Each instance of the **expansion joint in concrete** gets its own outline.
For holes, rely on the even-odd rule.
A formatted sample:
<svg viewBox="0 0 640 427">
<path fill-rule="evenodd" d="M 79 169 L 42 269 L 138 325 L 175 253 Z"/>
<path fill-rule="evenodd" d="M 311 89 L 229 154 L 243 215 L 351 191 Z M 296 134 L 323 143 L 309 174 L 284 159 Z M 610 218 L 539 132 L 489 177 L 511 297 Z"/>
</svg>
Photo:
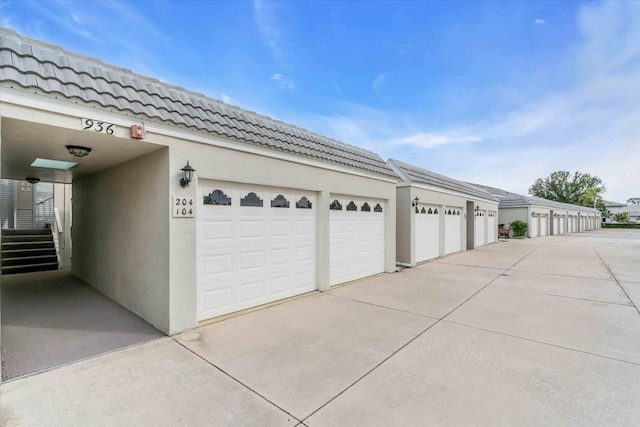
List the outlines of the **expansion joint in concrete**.
<svg viewBox="0 0 640 427">
<path fill-rule="evenodd" d="M 629 301 L 631 305 L 635 308 L 639 315 L 640 315 L 640 309 L 636 305 L 622 285 L 616 276 L 613 271 L 605 261 L 595 247 L 594 250 L 607 270 L 611 276 L 615 281 L 626 297 Z"/>
<path fill-rule="evenodd" d="M 235 382 L 239 384 L 251 392 L 255 394 L 267 402 L 280 410 L 290 416 L 296 421 L 302 424 L 302 420 L 301 420 L 280 406 L 249 386 L 221 368 L 200 355 L 196 352 L 189 348 L 173 337 L 170 337 L 173 341 L 192 354 L 217 370 Z"/>
</svg>

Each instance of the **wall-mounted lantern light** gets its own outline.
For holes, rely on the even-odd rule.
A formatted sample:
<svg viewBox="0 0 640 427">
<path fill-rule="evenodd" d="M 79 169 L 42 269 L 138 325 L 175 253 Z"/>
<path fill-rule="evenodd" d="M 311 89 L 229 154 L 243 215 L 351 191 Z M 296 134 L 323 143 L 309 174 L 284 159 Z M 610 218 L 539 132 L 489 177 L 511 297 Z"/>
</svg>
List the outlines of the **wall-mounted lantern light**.
<svg viewBox="0 0 640 427">
<path fill-rule="evenodd" d="M 76 157 L 84 157 L 88 155 L 92 150 L 92 148 L 75 145 L 67 145 L 65 146 L 69 153 Z"/>
<path fill-rule="evenodd" d="M 194 170 L 190 165 L 188 160 L 187 163 L 181 170 L 183 174 L 183 176 L 180 181 L 180 183 L 183 188 L 188 187 L 189 184 L 192 180 L 193 176 L 193 172 L 195 172 L 195 168 Z"/>
<path fill-rule="evenodd" d="M 419 198 L 417 197 L 416 197 L 413 202 L 412 205 L 414 207 L 416 207 L 417 206 L 419 202 Z"/>
<path fill-rule="evenodd" d="M 477 212 L 480 210 L 479 205 L 476 205 L 475 210 Z"/>
</svg>

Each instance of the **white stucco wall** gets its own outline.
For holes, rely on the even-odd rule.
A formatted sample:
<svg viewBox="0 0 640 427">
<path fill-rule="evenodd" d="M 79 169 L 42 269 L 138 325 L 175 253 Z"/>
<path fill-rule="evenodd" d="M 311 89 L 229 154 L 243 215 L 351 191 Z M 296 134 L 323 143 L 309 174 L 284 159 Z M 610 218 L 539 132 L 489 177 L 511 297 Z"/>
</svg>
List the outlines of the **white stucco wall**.
<svg viewBox="0 0 640 427">
<path fill-rule="evenodd" d="M 73 256 L 72 273 L 164 332 L 169 332 L 170 321 L 169 302 L 169 248 L 168 149 L 162 149 L 98 173 L 75 180 L 73 184 Z"/>
</svg>

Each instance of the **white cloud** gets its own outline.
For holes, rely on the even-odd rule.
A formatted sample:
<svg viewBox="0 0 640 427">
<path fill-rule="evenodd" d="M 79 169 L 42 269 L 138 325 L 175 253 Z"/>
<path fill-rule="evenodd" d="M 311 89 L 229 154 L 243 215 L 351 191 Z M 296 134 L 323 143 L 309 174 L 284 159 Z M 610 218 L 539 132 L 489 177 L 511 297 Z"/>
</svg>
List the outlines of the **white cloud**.
<svg viewBox="0 0 640 427">
<path fill-rule="evenodd" d="M 380 94 L 380 90 L 382 86 L 385 82 L 387 75 L 384 73 L 380 73 L 374 80 L 372 84 L 372 88 L 376 93 Z"/>
<path fill-rule="evenodd" d="M 546 23 L 546 21 L 547 20 L 538 18 L 534 20 L 534 23 L 537 25 L 541 25 Z"/>
<path fill-rule="evenodd" d="M 296 87 L 295 83 L 289 80 L 285 79 L 283 75 L 281 74 L 275 73 L 271 75 L 270 80 L 272 80 L 276 82 L 281 88 L 285 88 L 290 90 L 294 90 Z"/>
<path fill-rule="evenodd" d="M 276 58 L 280 60 L 283 56 L 281 45 L 282 33 L 278 25 L 278 22 L 274 8 L 276 3 L 259 0 L 253 0 L 254 19 L 258 29 L 265 43 Z"/>
<path fill-rule="evenodd" d="M 420 133 L 389 141 L 386 143 L 393 145 L 410 145 L 422 148 L 430 148 L 443 145 L 459 144 L 481 142 L 482 138 L 478 136 L 472 135 L 448 136 L 440 134 L 428 133 Z"/>
</svg>

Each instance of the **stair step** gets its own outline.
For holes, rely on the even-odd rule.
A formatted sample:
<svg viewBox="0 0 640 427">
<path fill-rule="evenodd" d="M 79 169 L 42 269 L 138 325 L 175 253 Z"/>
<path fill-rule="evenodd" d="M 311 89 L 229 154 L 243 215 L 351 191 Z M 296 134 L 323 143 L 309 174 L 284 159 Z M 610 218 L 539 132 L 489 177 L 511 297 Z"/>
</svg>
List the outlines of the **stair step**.
<svg viewBox="0 0 640 427">
<path fill-rule="evenodd" d="M 52 263 L 57 263 L 57 257 L 54 255 L 41 255 L 37 256 L 20 257 L 10 258 L 2 258 L 1 263 L 1 267 L 24 265 L 49 264 Z"/>
<path fill-rule="evenodd" d="M 53 241 L 53 237 L 50 233 L 49 235 L 21 235 L 7 236 L 3 235 L 1 239 L 2 243 L 21 242 L 25 242 L 48 241 Z"/>
<path fill-rule="evenodd" d="M 58 263 L 57 262 L 53 263 L 34 264 L 26 265 L 10 266 L 2 267 L 1 271 L 3 275 L 34 272 L 40 271 L 57 270 L 58 268 Z"/>
<path fill-rule="evenodd" d="M 0 254 L 0 258 L 11 258 L 26 257 L 46 255 L 57 255 L 54 247 L 49 248 L 23 249 L 6 250 L 2 250 Z"/>
<path fill-rule="evenodd" d="M 1 229 L 2 236 L 28 235 L 50 235 L 52 232 L 50 228 L 44 228 L 40 229 Z"/>
<path fill-rule="evenodd" d="M 46 242 L 10 242 L 2 243 L 2 251 L 12 250 L 27 249 L 46 249 L 55 248 L 53 241 L 48 241 Z"/>
</svg>

